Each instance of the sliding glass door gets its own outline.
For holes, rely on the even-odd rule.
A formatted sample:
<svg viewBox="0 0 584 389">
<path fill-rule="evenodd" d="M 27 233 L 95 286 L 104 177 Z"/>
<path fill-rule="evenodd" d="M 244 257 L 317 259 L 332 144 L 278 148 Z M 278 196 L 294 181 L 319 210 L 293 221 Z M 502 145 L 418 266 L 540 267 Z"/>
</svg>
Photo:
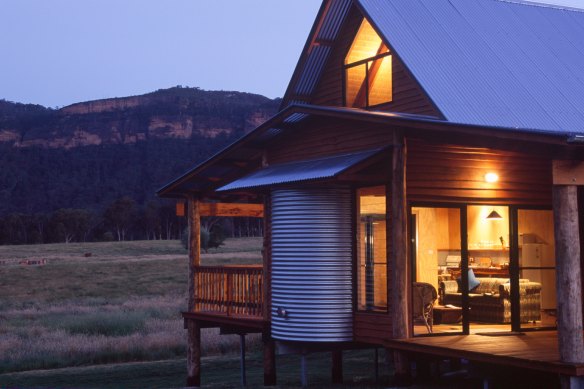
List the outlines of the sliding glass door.
<svg viewBox="0 0 584 389">
<path fill-rule="evenodd" d="M 517 314 L 517 329 L 544 328 L 556 327 L 556 318 L 557 302 L 556 297 L 555 248 L 553 214 L 552 210 L 530 209 L 515 209 L 517 229 L 517 246 L 516 253 L 518 260 L 517 266 L 518 272 L 518 278 L 515 282 L 516 292 L 514 296 L 518 307 Z"/>
<path fill-rule="evenodd" d="M 463 333 L 463 304 L 467 296 L 462 285 L 468 281 L 465 277 L 461 277 L 463 265 L 461 230 L 461 207 L 424 207 L 420 206 L 411 208 L 410 224 L 412 263 L 412 294 L 413 330 L 414 335 L 457 333 Z"/>
</svg>

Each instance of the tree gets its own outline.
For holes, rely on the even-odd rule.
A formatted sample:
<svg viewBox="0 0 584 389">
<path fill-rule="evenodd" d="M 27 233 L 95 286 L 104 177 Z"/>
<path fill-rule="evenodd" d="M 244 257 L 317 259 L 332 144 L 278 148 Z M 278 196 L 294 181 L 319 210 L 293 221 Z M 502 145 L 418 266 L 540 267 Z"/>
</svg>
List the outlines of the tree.
<svg viewBox="0 0 584 389">
<path fill-rule="evenodd" d="M 112 231 L 113 234 L 117 237 L 118 241 L 126 240 L 126 236 L 135 220 L 135 201 L 129 197 L 126 196 L 116 200 L 111 204 L 108 207 L 105 211 L 103 217 L 106 224 Z"/>
<path fill-rule="evenodd" d="M 50 220 L 51 232 L 55 241 L 61 241 L 67 243 L 74 241 L 78 241 L 85 240 L 87 232 L 88 232 L 91 226 L 92 214 L 90 211 L 82 209 L 59 209 L 53 213 Z"/>
</svg>

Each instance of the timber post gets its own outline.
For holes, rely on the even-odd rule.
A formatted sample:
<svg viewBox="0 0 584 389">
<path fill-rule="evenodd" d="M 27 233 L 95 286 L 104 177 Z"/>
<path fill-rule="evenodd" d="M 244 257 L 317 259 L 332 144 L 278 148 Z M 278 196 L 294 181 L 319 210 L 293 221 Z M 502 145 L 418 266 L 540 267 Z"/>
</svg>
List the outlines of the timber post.
<svg viewBox="0 0 584 389">
<path fill-rule="evenodd" d="M 268 333 L 268 336 L 264 336 L 263 343 L 263 358 L 264 380 L 264 386 L 275 386 L 277 383 L 276 367 L 275 350 L 275 343 L 273 339 L 272 340 Z"/>
<path fill-rule="evenodd" d="M 200 387 L 200 371 L 201 365 L 200 361 L 201 357 L 201 333 L 199 323 L 194 320 L 188 320 L 187 323 L 188 334 L 187 357 L 187 387 Z"/>
<path fill-rule="evenodd" d="M 332 362 L 332 372 L 331 370 L 332 378 L 332 384 L 343 384 L 343 350 L 336 350 L 331 352 Z"/>
<path fill-rule="evenodd" d="M 395 130 L 393 136 L 392 174 L 391 179 L 392 241 L 391 294 L 392 320 L 392 335 L 394 339 L 404 339 L 410 337 L 409 293 L 410 289 L 408 266 L 407 217 L 406 194 L 406 164 L 407 150 L 405 136 L 401 130 Z M 397 384 L 406 384 L 410 382 L 410 369 L 407 356 L 402 352 L 394 351 L 394 357 L 395 379 Z"/>
<path fill-rule="evenodd" d="M 582 317 L 582 304 L 581 297 L 582 293 L 581 280 L 579 217 L 578 213 L 577 186 L 573 185 L 553 185 L 553 202 L 556 258 L 556 287 L 558 307 L 558 313 L 557 320 L 559 349 L 561 361 L 569 363 L 584 363 L 584 345 Z"/>
<path fill-rule="evenodd" d="M 200 205 L 199 200 L 193 197 L 188 197 L 188 216 L 189 234 L 188 238 L 189 260 L 189 275 L 188 288 L 189 292 L 188 303 L 188 312 L 194 312 L 196 305 L 196 292 L 198 285 L 195 285 L 196 269 L 200 264 Z M 187 328 L 188 332 L 187 337 L 187 386 L 196 387 L 200 387 L 201 347 L 201 335 L 199 323 L 194 320 L 187 320 Z"/>
</svg>

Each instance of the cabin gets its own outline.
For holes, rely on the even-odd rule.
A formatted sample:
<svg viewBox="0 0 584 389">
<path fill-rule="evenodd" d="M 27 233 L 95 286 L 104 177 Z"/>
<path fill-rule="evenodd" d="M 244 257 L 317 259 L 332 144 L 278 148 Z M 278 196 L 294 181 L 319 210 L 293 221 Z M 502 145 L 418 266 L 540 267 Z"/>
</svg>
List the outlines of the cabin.
<svg viewBox="0 0 584 389">
<path fill-rule="evenodd" d="M 480 365 L 513 367 L 559 374 L 563 387 L 580 387 L 584 373 L 582 251 L 584 215 L 584 17 L 583 10 L 508 0 L 324 0 L 282 101 L 280 112 L 233 144 L 160 189 L 158 196 L 176 199 L 187 212 L 190 229 L 189 307 L 183 314 L 188 335 L 188 386 L 200 386 L 200 329 L 218 326 L 224 334 L 261 333 L 264 346 L 264 384 L 276 385 L 275 358 L 283 352 L 331 351 L 334 383 L 342 381 L 342 351 L 354 347 L 383 348 L 392 351 L 396 377 L 407 383 L 411 361 L 421 357 L 464 359 Z M 200 260 L 200 218 L 207 216 L 262 216 L 265 227 L 262 262 L 254 266 L 208 267 Z"/>
</svg>

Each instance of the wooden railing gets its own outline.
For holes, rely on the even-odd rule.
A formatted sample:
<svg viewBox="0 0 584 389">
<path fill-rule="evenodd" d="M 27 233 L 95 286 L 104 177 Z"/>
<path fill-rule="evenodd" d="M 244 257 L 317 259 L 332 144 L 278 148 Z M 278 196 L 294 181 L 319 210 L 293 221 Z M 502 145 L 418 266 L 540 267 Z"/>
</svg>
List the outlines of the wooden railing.
<svg viewBox="0 0 584 389">
<path fill-rule="evenodd" d="M 200 312 L 224 314 L 230 316 L 244 316 L 256 318 L 261 318 L 263 314 L 263 271 L 261 266 L 197 266 L 195 270 L 195 311 Z"/>
</svg>

